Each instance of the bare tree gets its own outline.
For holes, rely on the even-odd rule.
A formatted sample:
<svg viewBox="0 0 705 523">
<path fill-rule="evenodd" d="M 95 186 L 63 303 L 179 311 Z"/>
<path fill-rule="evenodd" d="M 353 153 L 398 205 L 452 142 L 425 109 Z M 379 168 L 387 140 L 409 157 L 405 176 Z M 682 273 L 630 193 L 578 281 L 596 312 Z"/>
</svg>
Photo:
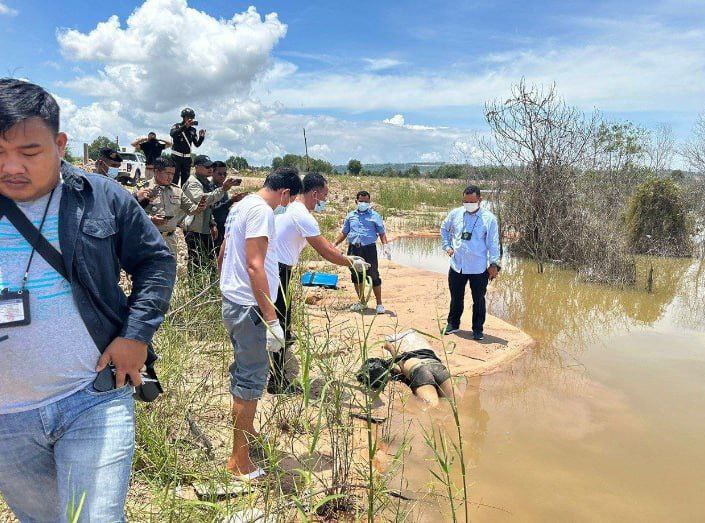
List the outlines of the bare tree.
<svg viewBox="0 0 705 523">
<path fill-rule="evenodd" d="M 690 170 L 694 172 L 695 177 L 686 182 L 686 192 L 688 199 L 688 204 L 696 219 L 696 225 L 699 230 L 695 241 L 698 246 L 699 255 L 705 259 L 705 112 L 699 116 L 694 128 L 692 137 L 683 146 L 680 151 L 681 156 L 683 157 Z"/>
<path fill-rule="evenodd" d="M 698 119 L 693 130 L 693 137 L 684 144 L 680 152 L 688 164 L 690 169 L 701 175 L 705 175 L 705 112 L 698 117 Z"/>
<path fill-rule="evenodd" d="M 589 174 L 595 162 L 595 145 L 599 121 L 598 113 L 586 115 L 576 108 L 567 105 L 553 87 L 528 86 L 523 80 L 512 88 L 508 98 L 489 102 L 485 106 L 486 119 L 490 127 L 491 137 L 480 140 L 482 149 L 502 171 L 497 185 L 502 191 L 502 213 L 508 234 L 514 238 L 513 251 L 536 260 L 539 272 L 543 272 L 545 263 L 558 262 L 579 270 L 586 278 L 609 282 L 632 282 L 635 274 L 633 261 L 626 253 L 626 248 L 619 238 L 618 219 L 606 224 L 603 218 L 604 198 L 596 197 Z"/>
<path fill-rule="evenodd" d="M 507 223 L 515 232 L 517 249 L 537 261 L 539 271 L 543 272 L 545 261 L 565 258 L 565 242 L 563 237 L 568 228 L 568 222 L 574 217 L 568 210 L 576 196 L 574 173 L 584 162 L 595 127 L 594 117 L 587 119 L 577 109 L 568 106 L 557 94 L 554 85 L 546 89 L 527 85 L 523 80 L 511 89 L 508 99 L 488 102 L 485 107 L 486 119 L 492 132 L 492 138 L 484 142 L 485 149 L 503 169 L 506 179 L 504 185 L 508 191 L 504 212 Z"/>
<path fill-rule="evenodd" d="M 650 142 L 647 150 L 647 154 L 650 160 L 649 167 L 651 171 L 658 176 L 663 176 L 671 168 L 673 159 L 675 152 L 675 141 L 672 128 L 670 125 L 663 123 L 658 125 L 655 131 L 651 133 Z"/>
</svg>

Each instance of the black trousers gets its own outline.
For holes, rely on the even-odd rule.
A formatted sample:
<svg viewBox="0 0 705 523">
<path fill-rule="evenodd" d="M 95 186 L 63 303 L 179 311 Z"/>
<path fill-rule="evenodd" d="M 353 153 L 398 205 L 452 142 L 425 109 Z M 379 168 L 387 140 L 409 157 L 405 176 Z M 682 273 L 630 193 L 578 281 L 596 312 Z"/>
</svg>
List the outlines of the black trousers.
<svg viewBox="0 0 705 523">
<path fill-rule="evenodd" d="M 373 287 L 381 286 L 381 279 L 379 274 L 377 248 L 376 243 L 364 246 L 349 244 L 347 254 L 362 257 L 370 266 L 366 273 L 371 278 Z M 352 282 L 356 284 L 361 283 L 361 274 L 350 268 L 351 278 Z"/>
<path fill-rule="evenodd" d="M 204 234 L 193 232 L 186 232 L 185 238 L 188 254 L 188 267 L 190 271 L 198 267 L 207 267 L 211 266 L 212 254 L 214 247 L 213 239 L 210 234 Z"/>
<path fill-rule="evenodd" d="M 279 268 L 280 286 L 275 304 L 277 316 L 285 332 L 285 339 L 288 343 L 291 339 L 291 307 L 286 307 L 286 298 L 289 291 L 289 286 L 291 279 L 292 267 L 279 262 Z M 278 352 L 271 354 L 270 361 L 270 382 L 272 387 L 281 389 L 286 386 L 286 381 L 284 369 L 284 365 L 286 354 L 286 346 Z"/>
<path fill-rule="evenodd" d="M 174 162 L 176 168 L 175 173 L 173 179 L 173 183 L 181 187 L 186 182 L 190 175 L 191 165 L 191 157 L 183 157 L 175 155 L 170 156 Z"/>
<path fill-rule="evenodd" d="M 450 326 L 456 328 L 460 327 L 460 322 L 464 309 L 464 301 L 465 287 L 469 282 L 473 301 L 472 331 L 482 333 L 486 316 L 486 304 L 485 297 L 489 279 L 489 275 L 487 271 L 481 274 L 463 274 L 455 271 L 451 268 L 448 274 L 448 283 L 451 296 L 450 308 L 447 321 Z"/>
</svg>

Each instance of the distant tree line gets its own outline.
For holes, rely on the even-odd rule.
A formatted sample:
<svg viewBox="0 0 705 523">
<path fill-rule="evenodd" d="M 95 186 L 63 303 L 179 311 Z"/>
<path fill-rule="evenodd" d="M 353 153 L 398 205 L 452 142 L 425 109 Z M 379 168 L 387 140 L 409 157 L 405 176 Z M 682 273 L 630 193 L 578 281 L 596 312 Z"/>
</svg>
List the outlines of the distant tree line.
<svg viewBox="0 0 705 523">
<path fill-rule="evenodd" d="M 281 167 L 295 167 L 301 172 L 318 172 L 331 174 L 335 172 L 332 164 L 324 160 L 315 158 L 302 156 L 294 154 L 287 154 L 282 157 L 275 157 L 271 165 L 274 170 Z"/>
</svg>

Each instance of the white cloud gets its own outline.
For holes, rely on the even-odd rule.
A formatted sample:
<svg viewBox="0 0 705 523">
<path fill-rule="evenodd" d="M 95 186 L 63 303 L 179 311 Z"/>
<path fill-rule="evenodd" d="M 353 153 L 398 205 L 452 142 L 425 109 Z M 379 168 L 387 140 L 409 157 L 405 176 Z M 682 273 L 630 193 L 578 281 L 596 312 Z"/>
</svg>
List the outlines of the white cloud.
<svg viewBox="0 0 705 523">
<path fill-rule="evenodd" d="M 367 69 L 371 71 L 380 71 L 396 67 L 400 65 L 404 64 L 404 62 L 395 59 L 387 58 L 365 58 L 364 60 L 367 64 Z"/>
<path fill-rule="evenodd" d="M 419 118 L 417 111 L 434 111 L 452 107 L 454 113 L 480 117 L 484 101 L 503 96 L 518 79 L 547 84 L 555 82 L 568 103 L 611 111 L 701 111 L 705 93 L 705 30 L 679 31 L 649 20 L 590 20 L 596 35 L 592 43 L 561 45 L 550 39 L 543 47 L 525 47 L 475 58 L 472 68 L 428 71 L 393 69 L 403 63 L 390 58 L 353 58 L 355 67 L 363 60 L 366 69 L 352 73 L 343 65 L 316 70 L 272 57 L 273 50 L 286 34 L 286 25 L 273 13 L 263 17 L 253 8 L 224 20 L 187 6 L 186 0 L 147 0 L 124 21 L 114 16 L 87 32 L 63 29 L 57 35 L 62 53 L 69 60 L 89 63 L 86 72 L 98 65 L 98 73 L 75 73 L 81 76 L 64 86 L 90 97 L 92 102 L 82 107 L 62 97 L 63 125 L 75 141 L 90 141 L 98 135 L 121 136 L 121 143 L 153 129 L 163 136 L 185 105 L 193 106 L 208 137 L 200 150 L 217 159 L 240 154 L 255 164 L 269 164 L 272 157 L 291 152 L 303 154 L 302 127 L 306 126 L 310 154 L 341 164 L 354 157 L 364 162 L 453 161 L 459 157 L 482 160 L 482 153 L 467 137 L 473 133 L 466 129 L 429 126 L 406 122 Z M 277 55 L 339 65 L 342 58 L 288 51 Z M 359 113 L 378 110 L 391 116 L 383 120 L 360 121 Z M 337 118 L 320 114 L 331 109 L 340 114 Z"/>
<path fill-rule="evenodd" d="M 13 16 L 18 14 L 18 11 L 8 6 L 3 2 L 0 2 L 0 15 L 4 15 Z"/>
<path fill-rule="evenodd" d="M 404 116 L 400 114 L 397 114 L 387 119 L 383 120 L 383 123 L 396 126 L 404 126 L 405 122 L 405 120 Z"/>
<path fill-rule="evenodd" d="M 100 98 L 122 100 L 143 111 L 160 112 L 182 105 L 208 106 L 216 97 L 227 96 L 243 97 L 248 95 L 256 78 L 268 69 L 271 50 L 286 34 L 286 25 L 280 22 L 276 13 L 268 14 L 262 18 L 254 7 L 227 20 L 215 18 L 201 11 L 188 7 L 186 0 L 147 0 L 127 18 L 124 28 L 115 14 L 86 34 L 74 29 L 61 30 L 57 36 L 62 54 L 69 60 L 96 62 L 104 65 L 98 74 L 78 78 L 64 85 L 84 94 Z"/>
<path fill-rule="evenodd" d="M 427 126 L 415 124 L 406 124 L 404 116 L 401 114 L 397 114 L 387 119 L 383 120 L 383 123 L 399 127 L 403 127 L 407 129 L 422 131 L 430 131 L 436 128 Z"/>
<path fill-rule="evenodd" d="M 630 20 L 591 20 L 595 36 L 591 42 L 576 44 L 561 44 L 552 39 L 540 47 L 525 47 L 477 58 L 474 67 L 461 70 L 440 70 L 377 74 L 370 70 L 361 74 L 341 71 L 300 72 L 275 85 L 269 86 L 269 99 L 279 101 L 285 107 L 310 110 L 330 110 L 355 112 L 387 110 L 401 112 L 453 107 L 481 108 L 485 101 L 501 96 L 522 77 L 531 82 L 546 84 L 556 83 L 560 92 L 568 102 L 589 110 L 595 107 L 609 111 L 683 111 L 702 110 L 702 101 L 705 97 L 705 30 L 697 28 L 685 30 L 681 27 L 672 27 L 651 19 Z"/>
</svg>

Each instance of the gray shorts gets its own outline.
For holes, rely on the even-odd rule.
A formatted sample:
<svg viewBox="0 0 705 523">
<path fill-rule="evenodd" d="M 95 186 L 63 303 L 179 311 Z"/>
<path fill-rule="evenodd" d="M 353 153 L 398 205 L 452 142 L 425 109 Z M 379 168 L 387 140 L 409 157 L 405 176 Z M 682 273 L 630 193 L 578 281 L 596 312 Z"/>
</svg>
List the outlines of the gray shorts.
<svg viewBox="0 0 705 523">
<path fill-rule="evenodd" d="M 234 361 L 230 368 L 231 385 L 230 390 L 232 395 L 243 400 L 258 400 L 262 395 L 267 383 L 269 368 L 269 354 L 266 348 L 266 325 L 260 315 L 259 307 L 253 306 L 240 305 L 223 298 L 222 307 L 222 313 L 224 324 L 229 334 L 234 350 Z"/>
<path fill-rule="evenodd" d="M 415 367 L 411 373 L 410 387 L 413 392 L 418 388 L 425 385 L 433 385 L 438 389 L 441 384 L 451 377 L 449 371 L 442 363 L 429 359 L 425 359 Z"/>
</svg>

